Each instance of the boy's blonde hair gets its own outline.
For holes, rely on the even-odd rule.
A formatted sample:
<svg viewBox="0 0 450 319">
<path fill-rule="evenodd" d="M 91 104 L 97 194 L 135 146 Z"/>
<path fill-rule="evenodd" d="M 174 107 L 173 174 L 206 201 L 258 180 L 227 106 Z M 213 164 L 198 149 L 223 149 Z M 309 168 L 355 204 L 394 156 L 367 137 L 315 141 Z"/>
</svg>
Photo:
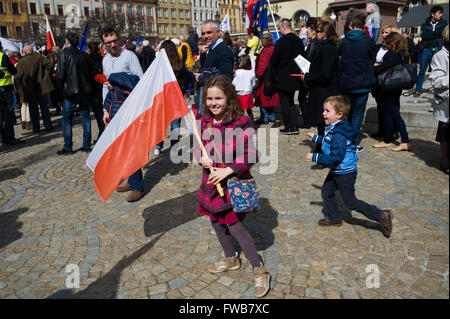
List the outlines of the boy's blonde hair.
<svg viewBox="0 0 450 319">
<path fill-rule="evenodd" d="M 327 98 L 324 102 L 324 104 L 329 103 L 332 105 L 336 112 L 337 113 L 342 112 L 343 114 L 343 119 L 345 120 L 347 119 L 350 112 L 351 105 L 348 97 L 341 95 L 337 95 L 335 96 L 331 96 Z"/>
</svg>

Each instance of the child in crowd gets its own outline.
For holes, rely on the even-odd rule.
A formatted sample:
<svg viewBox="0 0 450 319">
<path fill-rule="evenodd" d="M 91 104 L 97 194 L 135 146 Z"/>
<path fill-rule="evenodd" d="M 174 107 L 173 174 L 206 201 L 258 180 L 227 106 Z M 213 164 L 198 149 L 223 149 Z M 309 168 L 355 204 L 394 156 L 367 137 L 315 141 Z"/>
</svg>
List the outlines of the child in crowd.
<svg viewBox="0 0 450 319">
<path fill-rule="evenodd" d="M 255 72 L 252 69 L 251 60 L 250 56 L 242 56 L 240 64 L 240 69 L 236 70 L 235 76 L 232 82 L 234 86 L 238 96 L 238 98 L 243 110 L 247 110 L 247 113 L 250 117 L 253 123 L 254 117 L 253 118 L 252 108 L 254 107 L 252 91 L 256 84 Z"/>
<path fill-rule="evenodd" d="M 202 182 L 199 191 L 199 212 L 210 217 L 212 226 L 224 251 L 225 257 L 218 262 L 207 267 L 210 273 L 219 273 L 229 270 L 236 270 L 240 268 L 240 261 L 233 242 L 233 237 L 243 250 L 252 266 L 255 279 L 255 297 L 263 297 L 269 291 L 270 283 L 270 275 L 268 271 L 263 265 L 257 252 L 253 238 L 247 231 L 242 223 L 247 213 L 235 213 L 232 208 L 226 187 L 228 178 L 235 176 L 239 179 L 251 179 L 250 168 L 255 163 L 250 163 L 249 159 L 254 158 L 256 162 L 256 150 L 252 143 L 252 138 L 246 129 L 253 125 L 248 115 L 244 117 L 231 81 L 227 76 L 220 75 L 205 81 L 203 100 L 206 109 L 201 121 L 201 134 L 204 139 L 205 148 L 214 151 L 214 159 L 210 159 L 207 154 L 202 154 L 200 159 L 200 149 L 196 145 L 195 154 L 203 168 Z M 231 141 L 227 140 L 225 129 L 231 129 L 235 132 L 239 132 L 244 136 L 236 136 L 235 141 L 231 135 Z M 220 183 L 225 190 L 225 196 L 221 197 L 216 188 L 216 183 Z M 238 154 L 236 141 L 244 142 L 243 154 Z M 232 162 L 222 164 L 227 158 L 232 158 Z"/>
<path fill-rule="evenodd" d="M 335 195 L 335 191 L 339 190 L 345 204 L 351 209 L 364 214 L 367 218 L 380 223 L 384 236 L 390 238 L 392 230 L 392 222 L 393 214 L 388 210 L 381 210 L 376 207 L 356 198 L 355 193 L 355 184 L 357 176 L 357 168 L 358 158 L 356 154 L 356 146 L 359 141 L 357 129 L 353 128 L 347 120 L 350 110 L 350 102 L 348 98 L 343 96 L 331 96 L 325 100 L 323 115 L 326 127 L 324 136 L 318 136 L 311 132 L 306 135 L 317 143 L 322 143 L 322 148 L 323 154 L 319 153 L 307 153 L 306 160 L 310 162 L 313 161 L 323 165 L 328 166 L 331 170 L 326 178 L 322 188 L 322 197 L 324 204 L 323 212 L 326 217 L 318 221 L 319 226 L 342 226 L 342 217 L 338 209 L 338 204 Z"/>
</svg>

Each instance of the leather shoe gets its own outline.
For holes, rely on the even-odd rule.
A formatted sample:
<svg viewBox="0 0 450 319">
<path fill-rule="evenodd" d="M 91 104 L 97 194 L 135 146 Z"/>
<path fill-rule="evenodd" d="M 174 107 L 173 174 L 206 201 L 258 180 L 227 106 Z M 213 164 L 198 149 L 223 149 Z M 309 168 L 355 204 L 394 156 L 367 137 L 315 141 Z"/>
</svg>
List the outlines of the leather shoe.
<svg viewBox="0 0 450 319">
<path fill-rule="evenodd" d="M 69 151 L 65 149 L 64 149 L 57 151 L 57 155 L 68 155 L 73 154 L 73 151 Z"/>
<path fill-rule="evenodd" d="M 119 186 L 116 191 L 119 192 L 126 192 L 131 190 L 131 185 L 129 184 L 124 184 L 126 185 Z"/>
<path fill-rule="evenodd" d="M 324 218 L 319 220 L 318 225 L 323 227 L 332 226 L 339 227 L 343 225 L 342 220 L 342 219 L 336 221 L 332 221 L 327 218 Z"/>
<path fill-rule="evenodd" d="M 391 210 L 381 210 L 382 213 L 380 223 L 381 226 L 383 231 L 383 235 L 388 238 L 391 236 L 392 230 L 392 222 L 393 214 L 389 211 Z"/>
<path fill-rule="evenodd" d="M 127 198 L 127 201 L 130 202 L 134 202 L 139 200 L 144 196 L 145 192 L 143 191 L 132 191 Z"/>
</svg>

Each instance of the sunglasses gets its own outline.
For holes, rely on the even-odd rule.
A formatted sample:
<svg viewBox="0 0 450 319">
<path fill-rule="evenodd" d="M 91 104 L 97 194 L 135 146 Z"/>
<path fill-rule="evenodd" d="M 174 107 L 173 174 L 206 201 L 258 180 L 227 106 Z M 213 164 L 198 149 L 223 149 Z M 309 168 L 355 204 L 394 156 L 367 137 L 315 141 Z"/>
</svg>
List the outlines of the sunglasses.
<svg viewBox="0 0 450 319">
<path fill-rule="evenodd" d="M 316 33 L 321 33 L 325 31 L 322 30 L 316 30 Z"/>
</svg>

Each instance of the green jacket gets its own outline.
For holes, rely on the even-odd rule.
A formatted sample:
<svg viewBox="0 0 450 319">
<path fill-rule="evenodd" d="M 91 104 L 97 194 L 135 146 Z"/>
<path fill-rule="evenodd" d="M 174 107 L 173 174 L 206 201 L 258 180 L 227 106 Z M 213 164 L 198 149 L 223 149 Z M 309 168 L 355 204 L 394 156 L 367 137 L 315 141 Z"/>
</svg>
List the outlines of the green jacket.
<svg viewBox="0 0 450 319">
<path fill-rule="evenodd" d="M 422 48 L 434 48 L 438 47 L 439 49 L 442 47 L 443 43 L 442 33 L 447 25 L 447 21 L 442 19 L 438 22 L 433 31 L 433 26 L 431 23 L 431 18 L 429 17 L 423 25 L 422 23 L 421 30 L 422 44 Z"/>
</svg>

